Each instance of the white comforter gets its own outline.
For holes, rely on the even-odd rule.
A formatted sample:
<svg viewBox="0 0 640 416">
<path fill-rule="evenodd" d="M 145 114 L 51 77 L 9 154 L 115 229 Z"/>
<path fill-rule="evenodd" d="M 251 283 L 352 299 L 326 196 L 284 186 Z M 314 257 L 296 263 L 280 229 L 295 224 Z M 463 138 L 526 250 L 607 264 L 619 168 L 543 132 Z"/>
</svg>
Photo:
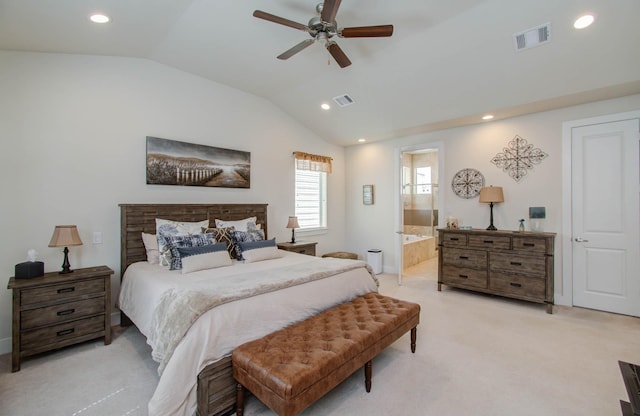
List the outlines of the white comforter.
<svg viewBox="0 0 640 416">
<path fill-rule="evenodd" d="M 234 348 L 243 343 L 263 336 L 278 329 L 316 314 L 323 310 L 367 293 L 377 291 L 377 281 L 362 262 L 363 267 L 332 276 L 279 290 L 219 305 L 205 313 L 193 324 L 175 350 L 164 370 L 148 407 L 149 415 L 192 415 L 196 408 L 196 378 L 198 373 L 209 364 L 229 355 Z M 135 263 L 128 268 L 124 277 L 119 300 L 120 309 L 131 319 L 145 336 L 149 337 L 153 313 L 164 292 L 184 285 L 185 281 L 200 282 L 206 280 L 215 280 L 253 271 L 260 275 L 262 271 L 284 266 L 324 260 L 304 255 L 282 251 L 282 258 L 246 264 L 236 263 L 232 266 L 191 273 L 184 275 L 177 271 L 168 271 L 146 262 Z"/>
</svg>

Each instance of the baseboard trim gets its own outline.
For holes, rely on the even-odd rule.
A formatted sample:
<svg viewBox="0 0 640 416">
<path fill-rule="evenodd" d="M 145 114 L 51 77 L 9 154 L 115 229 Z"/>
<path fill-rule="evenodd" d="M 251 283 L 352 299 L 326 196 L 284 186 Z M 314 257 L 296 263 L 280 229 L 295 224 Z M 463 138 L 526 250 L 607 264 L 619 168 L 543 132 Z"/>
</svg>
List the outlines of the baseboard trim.
<svg viewBox="0 0 640 416">
<path fill-rule="evenodd" d="M 0 339 L 0 355 L 6 354 L 12 352 L 12 340 L 11 336 L 6 338 Z"/>
</svg>

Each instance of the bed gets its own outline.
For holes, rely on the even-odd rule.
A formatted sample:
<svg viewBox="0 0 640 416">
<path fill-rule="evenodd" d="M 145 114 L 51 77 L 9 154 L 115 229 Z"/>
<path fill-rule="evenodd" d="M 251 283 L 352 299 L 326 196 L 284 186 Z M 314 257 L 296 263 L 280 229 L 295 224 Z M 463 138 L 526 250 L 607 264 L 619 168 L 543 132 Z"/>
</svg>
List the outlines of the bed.
<svg viewBox="0 0 640 416">
<path fill-rule="evenodd" d="M 123 325 L 134 324 L 148 339 L 148 343 L 155 346 L 150 337 L 150 309 L 156 305 L 155 300 L 169 293 L 168 287 L 174 291 L 215 280 L 228 282 L 231 275 L 238 281 L 255 274 L 260 279 L 270 281 L 274 278 L 318 262 L 329 261 L 316 266 L 328 268 L 330 262 L 336 262 L 337 270 L 305 282 L 227 301 L 203 313 L 189 328 L 170 355 L 159 366 L 162 370 L 157 388 L 149 404 L 149 415 L 221 415 L 233 413 L 235 403 L 235 382 L 232 375 L 230 354 L 236 346 L 313 315 L 325 309 L 377 290 L 377 280 L 366 263 L 354 260 L 310 258 L 304 255 L 280 250 L 281 257 L 248 264 L 237 262 L 230 266 L 183 275 L 176 271 L 171 272 L 147 263 L 146 251 L 142 239 L 142 233 L 156 233 L 156 218 L 185 222 L 196 222 L 208 219 L 212 225 L 215 219 L 235 221 L 254 216 L 267 237 L 267 204 L 121 204 L 121 297 L 125 298 L 121 319 Z"/>
</svg>

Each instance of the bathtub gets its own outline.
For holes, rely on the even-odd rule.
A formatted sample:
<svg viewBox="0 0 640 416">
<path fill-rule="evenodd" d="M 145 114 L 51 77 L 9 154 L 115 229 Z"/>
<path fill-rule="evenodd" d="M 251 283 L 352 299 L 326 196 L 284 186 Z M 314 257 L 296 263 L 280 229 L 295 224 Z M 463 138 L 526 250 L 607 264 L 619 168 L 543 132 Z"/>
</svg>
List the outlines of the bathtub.
<svg viewBox="0 0 640 416">
<path fill-rule="evenodd" d="M 436 256 L 436 249 L 435 238 L 431 236 L 421 236 L 409 234 L 405 234 L 403 237 L 403 268 L 407 268 L 432 258 Z"/>
</svg>

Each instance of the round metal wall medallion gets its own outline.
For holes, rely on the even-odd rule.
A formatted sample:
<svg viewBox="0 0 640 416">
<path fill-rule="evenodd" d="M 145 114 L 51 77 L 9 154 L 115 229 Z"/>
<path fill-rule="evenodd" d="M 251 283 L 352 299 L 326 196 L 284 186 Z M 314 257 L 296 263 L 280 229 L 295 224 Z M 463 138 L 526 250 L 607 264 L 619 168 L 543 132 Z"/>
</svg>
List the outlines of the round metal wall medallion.
<svg viewBox="0 0 640 416">
<path fill-rule="evenodd" d="M 479 195 L 480 189 L 483 187 L 485 182 L 484 177 L 478 170 L 470 168 L 466 168 L 457 172 L 452 179 L 452 189 L 457 196 L 467 199 L 473 198 Z"/>
</svg>

